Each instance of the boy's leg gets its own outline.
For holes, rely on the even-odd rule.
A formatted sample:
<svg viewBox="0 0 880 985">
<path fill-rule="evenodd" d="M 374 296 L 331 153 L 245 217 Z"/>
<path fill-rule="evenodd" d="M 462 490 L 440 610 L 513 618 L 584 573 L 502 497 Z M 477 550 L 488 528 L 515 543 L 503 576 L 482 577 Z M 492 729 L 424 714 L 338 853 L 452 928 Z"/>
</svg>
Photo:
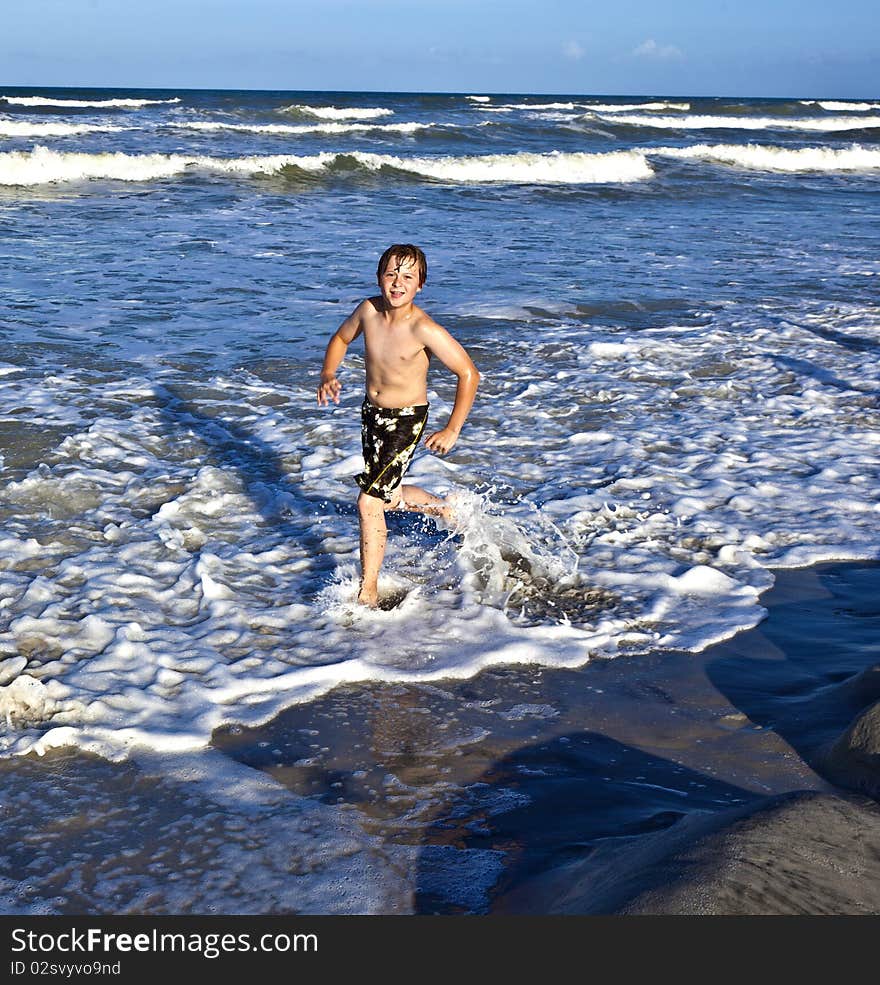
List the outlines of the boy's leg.
<svg viewBox="0 0 880 985">
<path fill-rule="evenodd" d="M 387 537 L 387 528 L 384 515 L 386 504 L 380 499 L 362 492 L 358 498 L 358 505 L 360 528 L 360 553 L 362 574 L 358 602 L 375 608 L 378 601 L 378 576 L 384 555 Z"/>
<path fill-rule="evenodd" d="M 396 492 L 395 498 L 391 504 L 386 504 L 385 509 L 399 509 L 417 512 L 431 516 L 439 516 L 451 521 L 454 512 L 445 499 L 436 496 L 417 486 L 411 485 L 401 485 Z"/>
</svg>

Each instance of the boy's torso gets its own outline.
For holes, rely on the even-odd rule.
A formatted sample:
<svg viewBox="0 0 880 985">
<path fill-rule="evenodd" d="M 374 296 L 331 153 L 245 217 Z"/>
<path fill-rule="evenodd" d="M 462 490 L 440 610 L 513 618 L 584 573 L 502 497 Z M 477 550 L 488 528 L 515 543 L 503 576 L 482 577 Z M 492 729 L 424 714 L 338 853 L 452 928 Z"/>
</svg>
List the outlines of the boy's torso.
<svg viewBox="0 0 880 985">
<path fill-rule="evenodd" d="M 417 337 L 416 328 L 429 317 L 414 304 L 408 317 L 391 322 L 383 314 L 383 301 L 381 297 L 369 298 L 362 321 L 365 350 L 367 398 L 375 405 L 388 408 L 427 404 L 427 374 L 430 356 L 424 345 Z"/>
</svg>

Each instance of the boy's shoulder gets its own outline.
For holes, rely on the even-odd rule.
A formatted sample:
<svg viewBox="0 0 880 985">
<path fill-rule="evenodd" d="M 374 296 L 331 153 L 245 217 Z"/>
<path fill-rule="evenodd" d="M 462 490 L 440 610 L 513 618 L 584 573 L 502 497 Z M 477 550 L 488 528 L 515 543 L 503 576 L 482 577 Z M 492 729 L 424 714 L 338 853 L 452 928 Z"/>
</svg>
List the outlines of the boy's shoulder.
<svg viewBox="0 0 880 985">
<path fill-rule="evenodd" d="M 383 300 L 381 296 L 372 296 L 363 299 L 360 303 L 357 310 L 364 314 L 371 315 L 377 315 L 381 313 L 383 309 Z"/>
</svg>

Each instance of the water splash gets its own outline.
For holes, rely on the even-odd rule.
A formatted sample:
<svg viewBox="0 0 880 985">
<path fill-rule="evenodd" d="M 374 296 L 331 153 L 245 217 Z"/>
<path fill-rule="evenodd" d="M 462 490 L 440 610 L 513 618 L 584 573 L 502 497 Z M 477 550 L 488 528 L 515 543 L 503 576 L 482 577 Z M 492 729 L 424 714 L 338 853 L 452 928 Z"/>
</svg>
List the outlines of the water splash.
<svg viewBox="0 0 880 985">
<path fill-rule="evenodd" d="M 450 537 L 461 537 L 457 563 L 463 572 L 462 586 L 474 601 L 499 608 L 518 625 L 536 625 L 548 623 L 587 624 L 600 612 L 614 604 L 617 599 L 608 591 L 589 584 L 580 569 L 580 556 L 561 529 L 534 504 L 516 503 L 517 514 L 506 511 L 491 499 L 494 487 L 482 493 L 469 490 L 455 491 L 450 497 L 455 509 L 455 518 L 449 525 Z"/>
</svg>

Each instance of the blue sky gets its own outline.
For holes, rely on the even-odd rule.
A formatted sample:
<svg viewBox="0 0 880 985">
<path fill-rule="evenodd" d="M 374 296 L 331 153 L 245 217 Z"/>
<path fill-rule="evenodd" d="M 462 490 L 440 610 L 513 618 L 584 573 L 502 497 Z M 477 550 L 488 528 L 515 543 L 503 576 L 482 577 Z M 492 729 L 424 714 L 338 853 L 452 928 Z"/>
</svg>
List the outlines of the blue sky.
<svg viewBox="0 0 880 985">
<path fill-rule="evenodd" d="M 4 9 L 0 48 L 0 85 L 308 89 L 626 94 L 880 97 L 880 3 L 870 0 L 707 0 L 698 3 L 681 0 L 529 0 L 406 0 L 160 0 L 137 5 L 129 0 L 30 0 Z"/>
</svg>

